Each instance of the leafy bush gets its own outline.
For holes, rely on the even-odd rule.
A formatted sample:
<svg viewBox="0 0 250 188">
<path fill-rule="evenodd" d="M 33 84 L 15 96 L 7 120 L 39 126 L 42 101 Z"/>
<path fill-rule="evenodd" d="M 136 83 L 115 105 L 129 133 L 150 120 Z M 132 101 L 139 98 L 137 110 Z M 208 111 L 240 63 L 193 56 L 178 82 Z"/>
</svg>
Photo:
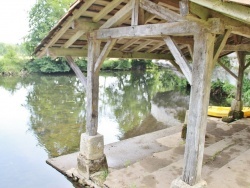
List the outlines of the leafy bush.
<svg viewBox="0 0 250 188">
<path fill-rule="evenodd" d="M 133 59 L 131 62 L 132 68 L 133 69 L 135 70 L 138 69 L 142 70 L 149 69 L 157 67 L 152 61 L 152 60 L 137 59 Z"/>
<path fill-rule="evenodd" d="M 70 67 L 69 67 L 64 59 L 60 58 L 56 59 L 57 60 L 52 60 L 48 57 L 44 57 L 46 58 L 36 59 L 35 59 L 27 63 L 26 68 L 29 72 L 44 73 L 49 73 L 68 72 L 70 71 Z"/>
<path fill-rule="evenodd" d="M 230 106 L 231 102 L 235 95 L 235 86 L 227 82 L 224 82 L 219 79 L 213 82 L 212 81 L 210 95 L 211 101 L 212 103 L 217 105 L 218 104 L 228 106 Z"/>
<path fill-rule="evenodd" d="M 107 59 L 109 60 L 105 60 L 101 68 L 103 70 L 127 70 L 131 69 L 131 64 L 130 60 L 126 59 Z"/>
</svg>

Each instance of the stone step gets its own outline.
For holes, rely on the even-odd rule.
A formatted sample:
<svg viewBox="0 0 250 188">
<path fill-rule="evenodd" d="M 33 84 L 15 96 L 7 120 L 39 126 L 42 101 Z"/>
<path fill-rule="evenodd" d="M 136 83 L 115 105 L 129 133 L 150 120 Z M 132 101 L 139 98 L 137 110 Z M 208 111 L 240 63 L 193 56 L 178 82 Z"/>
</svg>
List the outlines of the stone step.
<svg viewBox="0 0 250 188">
<path fill-rule="evenodd" d="M 112 172 L 108 177 L 105 183 L 108 187 L 116 188 L 121 187 L 164 187 L 170 187 L 171 182 L 179 176 L 181 175 L 184 161 L 183 162 L 184 145 L 179 142 L 173 141 L 176 137 L 178 141 L 178 133 L 180 136 L 180 132 L 169 136 L 157 139 L 158 142 L 167 147 L 173 147 L 169 151 L 155 153 L 150 157 L 148 157 L 136 163 L 118 171 Z M 238 153 L 234 150 L 240 147 L 239 152 L 244 151 L 247 147 L 247 143 L 241 143 L 240 140 L 246 140 L 250 136 L 245 127 L 239 124 L 237 125 L 230 125 L 227 127 L 220 125 L 214 125 L 211 131 L 219 131 L 221 135 L 220 140 L 213 144 L 208 144 L 209 146 L 205 148 L 204 157 L 204 163 L 207 164 L 204 174 L 210 175 L 213 170 L 218 170 L 208 165 L 216 155 L 218 158 L 218 154 L 222 155 L 226 155 L 227 152 L 232 152 L 230 160 L 234 158 Z M 232 137 L 230 139 L 230 134 L 234 133 Z M 178 155 L 176 154 L 178 150 Z M 222 152 L 225 151 L 225 154 Z"/>
<path fill-rule="evenodd" d="M 116 169 L 123 168 L 129 164 L 132 164 L 148 156 L 150 156 L 154 153 L 164 151 L 171 149 L 172 148 L 164 146 L 156 141 L 156 140 L 165 136 L 167 136 L 181 132 L 182 126 L 174 126 L 176 127 L 171 127 L 151 133 L 146 134 L 114 143 L 106 145 L 105 146 L 104 151 L 106 155 L 109 167 L 112 169 Z"/>
<path fill-rule="evenodd" d="M 231 161 L 222 167 L 205 178 L 209 186 L 209 188 L 218 188 L 218 184 L 220 188 L 249 188 L 250 186 L 250 157 L 249 159 L 250 153 L 250 149 L 248 149 L 248 150 L 241 154 Z"/>
<path fill-rule="evenodd" d="M 250 128 L 247 128 L 239 132 L 235 133 L 230 137 L 228 137 L 213 145 L 213 147 L 209 147 L 205 150 L 203 162 L 202 177 L 206 177 L 210 175 L 212 173 L 219 169 L 238 156 L 242 153 L 249 149 L 250 149 Z M 217 146 L 218 149 L 214 150 Z M 223 147 L 221 147 L 217 145 L 221 145 Z"/>
</svg>

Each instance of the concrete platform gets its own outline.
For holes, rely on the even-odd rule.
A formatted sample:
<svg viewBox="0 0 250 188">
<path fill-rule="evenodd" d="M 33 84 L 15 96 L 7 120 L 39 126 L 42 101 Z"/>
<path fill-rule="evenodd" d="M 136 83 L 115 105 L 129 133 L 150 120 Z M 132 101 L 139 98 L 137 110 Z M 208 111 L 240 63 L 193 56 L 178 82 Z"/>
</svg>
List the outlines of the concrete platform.
<svg viewBox="0 0 250 188">
<path fill-rule="evenodd" d="M 181 126 L 170 128 L 140 136 L 105 146 L 105 152 L 109 166 L 109 173 L 103 186 L 114 188 L 146 187 L 151 188 L 155 187 L 160 188 L 170 187 L 172 181 L 181 175 L 183 163 L 183 156 L 185 144 L 180 138 Z M 232 187 L 237 188 L 250 187 L 249 183 L 250 179 L 250 119 L 244 119 L 228 124 L 222 122 L 216 118 L 209 118 L 207 132 L 202 175 L 203 179 L 207 181 L 209 187 Z M 48 160 L 47 162 L 65 175 L 71 169 L 76 167 L 76 163 L 77 153 L 75 153 Z"/>
</svg>

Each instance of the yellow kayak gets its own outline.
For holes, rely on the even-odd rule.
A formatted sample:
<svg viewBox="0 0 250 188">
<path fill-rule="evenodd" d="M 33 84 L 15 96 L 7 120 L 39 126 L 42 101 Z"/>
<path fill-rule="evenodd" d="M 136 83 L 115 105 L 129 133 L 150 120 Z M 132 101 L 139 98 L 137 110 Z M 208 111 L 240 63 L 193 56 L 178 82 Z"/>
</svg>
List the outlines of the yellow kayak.
<svg viewBox="0 0 250 188">
<path fill-rule="evenodd" d="M 231 107 L 214 106 L 213 106 L 209 106 L 208 109 L 208 115 L 210 116 L 219 117 L 223 117 L 228 116 L 229 110 L 230 112 Z M 250 107 L 243 107 L 244 117 L 249 117 L 250 115 Z"/>
</svg>

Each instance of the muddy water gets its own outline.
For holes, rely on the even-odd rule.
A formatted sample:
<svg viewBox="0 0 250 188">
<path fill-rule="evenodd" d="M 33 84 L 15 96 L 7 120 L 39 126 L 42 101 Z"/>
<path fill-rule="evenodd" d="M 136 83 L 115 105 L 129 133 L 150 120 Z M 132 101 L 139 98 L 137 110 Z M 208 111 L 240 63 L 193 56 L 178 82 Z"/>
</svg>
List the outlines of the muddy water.
<svg viewBox="0 0 250 188">
<path fill-rule="evenodd" d="M 44 162 L 49 157 L 54 157 L 78 151 L 79 145 L 80 134 L 85 132 L 86 98 L 81 85 L 74 75 L 44 76 L 33 75 L 25 78 L 17 78 L 13 77 L 0 79 L 0 147 L 1 151 L 0 160 L 0 187 L 17 187 L 21 188 L 38 187 L 73 187 L 72 183 L 59 173 Z M 98 132 L 104 135 L 106 144 L 129 138 L 168 127 L 179 125 L 183 121 L 186 109 L 188 108 L 189 96 L 186 92 L 183 81 L 168 72 L 162 70 L 153 72 L 128 72 L 102 73 L 100 77 L 99 110 L 99 125 Z"/>
</svg>

